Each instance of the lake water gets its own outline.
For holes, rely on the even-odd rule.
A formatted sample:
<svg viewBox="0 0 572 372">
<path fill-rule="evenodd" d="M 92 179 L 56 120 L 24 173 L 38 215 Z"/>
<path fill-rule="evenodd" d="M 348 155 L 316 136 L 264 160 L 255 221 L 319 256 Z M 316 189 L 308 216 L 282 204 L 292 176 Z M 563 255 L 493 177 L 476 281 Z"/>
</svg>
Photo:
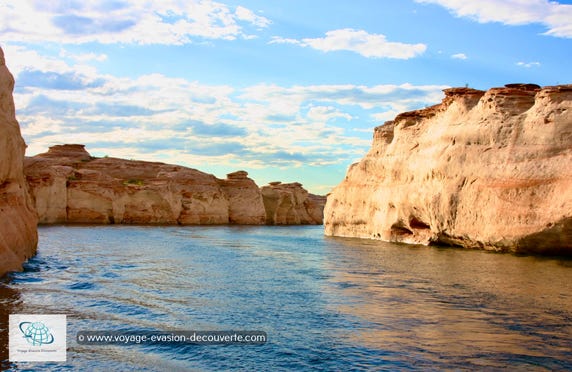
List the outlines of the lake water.
<svg viewBox="0 0 572 372">
<path fill-rule="evenodd" d="M 528 257 L 455 249 L 401 245 L 365 240 L 323 237 L 322 226 L 258 227 L 199 227 L 61 226 L 40 228 L 39 254 L 27 263 L 24 272 L 13 274 L 0 284 L 1 320 L 0 357 L 7 359 L 7 313 L 55 313 L 68 315 L 68 351 L 66 363 L 3 363 L 1 367 L 14 370 L 35 369 L 58 370 L 190 370 L 400 370 L 483 369 L 572 370 L 572 260 Z M 263 345 L 195 345 L 191 344 L 90 346 L 77 344 L 74 336 L 81 330 L 258 330 L 267 332 L 268 342 Z"/>
</svg>

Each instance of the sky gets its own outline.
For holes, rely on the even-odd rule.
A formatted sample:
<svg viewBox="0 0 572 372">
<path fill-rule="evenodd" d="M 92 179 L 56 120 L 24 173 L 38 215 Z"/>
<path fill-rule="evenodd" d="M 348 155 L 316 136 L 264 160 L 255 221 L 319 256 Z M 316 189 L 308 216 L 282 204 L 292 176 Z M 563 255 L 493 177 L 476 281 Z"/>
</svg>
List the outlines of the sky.
<svg viewBox="0 0 572 372">
<path fill-rule="evenodd" d="M 0 0 L 0 45 L 16 81 L 14 96 L 17 114 L 29 156 L 48 151 L 49 146 L 68 143 L 83 143 L 92 155 L 164 162 L 185 165 L 224 178 L 227 173 L 245 169 L 260 187 L 272 181 L 299 182 L 312 193 L 325 194 L 344 179 L 348 166 L 362 158 L 370 147 L 374 128 L 404 112 L 440 103 L 445 88 L 459 86 L 486 89 L 510 83 L 571 84 L 572 38 L 572 1 L 535 0 L 220 0 L 108 0 Z"/>
</svg>

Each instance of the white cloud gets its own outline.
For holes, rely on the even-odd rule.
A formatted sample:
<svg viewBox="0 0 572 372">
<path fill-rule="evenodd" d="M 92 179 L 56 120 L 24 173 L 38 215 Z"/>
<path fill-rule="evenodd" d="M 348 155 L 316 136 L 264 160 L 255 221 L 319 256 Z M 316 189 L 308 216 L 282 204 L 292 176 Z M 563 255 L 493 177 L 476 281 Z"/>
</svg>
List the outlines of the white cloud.
<svg viewBox="0 0 572 372">
<path fill-rule="evenodd" d="M 256 15 L 253 11 L 241 6 L 238 6 L 235 11 L 237 19 L 241 20 L 246 21 L 256 26 L 263 28 L 267 27 L 271 24 L 270 20 L 264 17 Z"/>
<path fill-rule="evenodd" d="M 522 62 L 523 61 L 515 63 L 519 66 L 527 68 L 536 67 L 540 67 L 541 65 L 541 63 L 539 62 Z"/>
<path fill-rule="evenodd" d="M 49 58 L 20 46 L 8 46 L 5 50 L 7 60 L 16 80 L 15 101 L 23 135 L 28 144 L 28 155 L 45 152 L 49 146 L 65 143 L 84 143 L 91 152 L 196 166 L 204 164 L 235 169 L 337 164 L 362 156 L 371 143 L 371 129 L 384 116 L 389 119 L 397 112 L 418 108 L 441 101 L 444 86 L 388 85 L 301 85 L 286 87 L 277 85 L 261 84 L 238 89 L 225 85 L 208 85 L 160 74 L 146 74 L 133 79 L 100 74 L 94 68 L 88 69 L 65 51 L 65 61 L 54 57 Z"/>
<path fill-rule="evenodd" d="M 163 44 L 173 45 L 191 43 L 195 38 L 232 40 L 241 37 L 250 38 L 245 29 L 249 27 L 264 28 L 270 24 L 270 20 L 258 15 L 246 8 L 240 6 L 233 10 L 224 4 L 209 0 L 190 0 L 186 1 L 172 0 L 155 1 L 151 0 L 133 0 L 98 2 L 54 0 L 48 2 L 29 0 L 12 1 L 8 0 L 0 0 L 0 32 L 5 40 L 16 42 L 38 42 L 83 43 L 91 42 L 110 43 Z"/>
<path fill-rule="evenodd" d="M 70 58 L 78 62 L 88 62 L 92 61 L 101 62 L 106 61 L 108 57 L 106 54 L 86 53 L 76 54 L 70 53 L 63 49 L 59 52 L 59 57 Z"/>
<path fill-rule="evenodd" d="M 326 32 L 325 38 L 305 38 L 300 40 L 277 37 L 272 38 L 271 44 L 296 44 L 305 47 L 310 47 L 314 49 L 326 52 L 339 51 L 349 51 L 357 53 L 367 58 L 382 58 L 407 59 L 415 57 L 424 53 L 427 48 L 426 44 L 409 44 L 405 43 L 388 41 L 384 35 L 380 34 L 371 34 L 363 30 L 357 30 L 346 28 Z"/>
<path fill-rule="evenodd" d="M 33 50 L 28 49 L 24 47 L 8 44 L 3 44 L 1 46 L 5 53 L 7 66 L 14 75 L 18 75 L 23 70 L 27 68 L 42 71 L 47 71 L 68 72 L 72 70 L 63 60 L 44 56 Z"/>
<path fill-rule="evenodd" d="M 287 106 L 298 105 L 305 101 L 314 101 L 330 103 L 335 103 L 339 105 L 358 106 L 362 109 L 369 110 L 399 103 L 408 106 L 419 105 L 423 102 L 439 102 L 442 96 L 441 90 L 448 86 L 432 85 L 413 85 L 407 83 L 399 85 L 390 84 L 370 86 L 349 84 L 339 85 L 315 85 L 284 87 L 272 84 L 261 84 L 245 88 L 240 98 L 261 102 L 288 102 Z"/>
<path fill-rule="evenodd" d="M 451 55 L 451 58 L 455 59 L 466 60 L 468 57 L 463 53 L 459 53 Z"/>
<path fill-rule="evenodd" d="M 296 39 L 288 38 L 284 38 L 277 36 L 273 36 L 270 41 L 269 44 L 288 44 L 299 45 L 300 43 L 300 41 Z"/>
<path fill-rule="evenodd" d="M 372 117 L 378 122 L 382 124 L 383 123 L 387 121 L 393 120 L 401 111 L 395 110 L 390 110 L 379 113 L 373 114 Z"/>
<path fill-rule="evenodd" d="M 509 25 L 521 25 L 535 23 L 543 24 L 548 30 L 545 34 L 557 37 L 572 38 L 572 5 L 559 3 L 554 1 L 542 0 L 481 0 L 477 1 L 455 0 L 415 0 L 420 3 L 429 3 L 441 5 L 459 17 L 468 17 L 482 23 L 493 22 L 498 22 Z"/>
<path fill-rule="evenodd" d="M 343 112 L 332 106 L 313 106 L 308 110 L 307 117 L 311 120 L 317 122 L 321 122 L 326 123 L 331 120 L 339 118 L 342 118 L 346 120 L 351 120 L 353 119 L 352 115 Z"/>
</svg>

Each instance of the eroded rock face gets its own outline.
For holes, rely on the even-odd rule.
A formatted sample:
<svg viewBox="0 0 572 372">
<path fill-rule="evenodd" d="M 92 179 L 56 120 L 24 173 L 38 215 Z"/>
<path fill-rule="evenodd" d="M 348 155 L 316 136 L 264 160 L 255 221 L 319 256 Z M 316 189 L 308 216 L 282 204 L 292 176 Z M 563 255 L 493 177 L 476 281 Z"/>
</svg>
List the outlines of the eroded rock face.
<svg viewBox="0 0 572 372">
<path fill-rule="evenodd" d="M 82 145 L 61 145 L 51 147 L 49 152 L 25 159 L 25 172 L 41 223 L 150 224 L 223 224 L 229 222 L 229 200 L 219 185 L 216 177 L 193 169 L 160 163 L 137 161 L 114 158 L 92 158 Z"/>
<path fill-rule="evenodd" d="M 248 177 L 247 171 L 238 171 L 228 174 L 226 180 L 220 180 L 219 183 L 223 191 L 227 196 L 229 201 L 229 222 L 236 224 L 264 224 L 265 220 L 265 212 L 262 197 L 260 190 L 254 181 Z"/>
<path fill-rule="evenodd" d="M 468 88 L 446 89 L 443 103 L 425 109 L 401 114 L 391 121 L 375 129 L 372 147 L 361 161 L 351 166 L 344 181 L 328 196 L 325 212 L 325 234 L 330 235 L 369 238 L 405 243 L 442 244 L 507 251 L 558 254 L 572 254 L 572 85 L 539 88 L 530 84 L 511 84 L 504 87 L 481 91 Z"/>
<path fill-rule="evenodd" d="M 266 212 L 266 223 L 270 225 L 309 224 L 322 224 L 323 218 L 323 210 L 325 203 L 325 197 L 312 194 L 305 190 L 300 183 L 289 183 L 273 182 L 268 185 L 261 188 L 262 195 Z"/>
<path fill-rule="evenodd" d="M 0 277 L 7 272 L 20 269 L 23 261 L 35 254 L 37 243 L 37 220 L 30 197 L 29 197 L 23 171 L 23 164 L 26 145 L 21 135 L 19 125 L 16 119 L 14 102 L 12 94 L 15 82 L 13 77 L 6 66 L 3 52 L 0 47 Z"/>
<path fill-rule="evenodd" d="M 25 159 L 25 171 L 41 224 L 66 223 L 127 224 L 169 224 L 192 225 L 215 224 L 239 224 L 258 225 L 266 223 L 266 213 L 261 190 L 245 171 L 232 172 L 223 180 L 197 170 L 169 164 L 109 158 L 93 158 L 82 145 L 61 145 L 50 147 L 49 152 Z M 315 206 L 312 211 L 315 220 L 320 213 L 320 224 L 323 211 Z M 308 200 L 301 203 L 312 205 L 311 196 L 306 194 Z"/>
</svg>

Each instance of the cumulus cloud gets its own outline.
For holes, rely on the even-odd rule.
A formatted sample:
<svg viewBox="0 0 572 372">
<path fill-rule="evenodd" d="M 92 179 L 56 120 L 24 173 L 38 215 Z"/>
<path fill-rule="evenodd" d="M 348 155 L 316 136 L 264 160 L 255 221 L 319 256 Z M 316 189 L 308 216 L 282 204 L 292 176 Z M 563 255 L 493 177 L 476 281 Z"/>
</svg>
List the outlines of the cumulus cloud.
<svg viewBox="0 0 572 372">
<path fill-rule="evenodd" d="M 423 54 L 428 47 L 423 43 L 411 44 L 388 41 L 385 35 L 379 34 L 371 34 L 363 30 L 358 30 L 346 28 L 326 32 L 325 37 L 319 38 L 305 38 L 300 40 L 288 38 L 273 37 L 270 44 L 292 44 L 307 47 L 326 52 L 341 51 L 349 51 L 357 53 L 367 58 L 380 58 L 409 59 Z"/>
<path fill-rule="evenodd" d="M 82 62 L 82 63 L 94 61 L 97 62 L 101 62 L 106 61 L 108 57 L 106 54 L 86 53 L 82 53 L 76 54 L 67 52 L 66 50 L 62 49 L 59 54 L 60 57 L 69 58 L 77 62 Z"/>
<path fill-rule="evenodd" d="M 332 106 L 311 106 L 307 113 L 307 117 L 314 121 L 327 123 L 328 121 L 340 118 L 347 120 L 352 120 L 353 118 L 351 114 L 343 112 L 340 110 Z"/>
<path fill-rule="evenodd" d="M 459 53 L 451 55 L 451 58 L 455 59 L 466 60 L 468 57 L 463 53 Z"/>
<path fill-rule="evenodd" d="M 15 101 L 23 135 L 28 144 L 28 155 L 45 152 L 49 146 L 65 143 L 84 143 L 92 153 L 184 164 L 200 168 L 204 165 L 248 169 L 275 167 L 319 166 L 340 164 L 361 157 L 371 143 L 371 128 L 395 113 L 436 103 L 441 99 L 444 86 L 426 85 L 310 85 L 284 86 L 265 83 L 236 89 L 226 85 L 209 85 L 155 73 L 129 78 L 101 74 L 92 69 L 81 69 L 82 64 L 73 59 L 46 58 L 22 47 L 5 48 L 10 61 L 18 60 L 17 68 L 13 70 L 16 80 Z"/>
<path fill-rule="evenodd" d="M 19 84 L 28 87 L 42 87 L 54 89 L 69 90 L 79 90 L 89 88 L 93 84 L 86 84 L 79 75 L 71 73 L 63 73 L 45 72 L 34 70 L 26 70 L 19 74 Z"/>
<path fill-rule="evenodd" d="M 92 73 L 96 71 L 88 66 L 80 65 L 75 65 L 73 69 L 62 59 L 40 55 L 37 51 L 28 49 L 22 46 L 10 44 L 3 44 L 2 48 L 7 56 L 11 56 L 7 60 L 7 64 L 10 70 L 13 74 L 18 75 L 22 71 L 26 69 L 32 69 L 45 72 L 56 72 L 63 73 L 67 72 L 72 73 L 78 73 L 79 70 L 85 71 L 87 69 L 91 69 Z"/>
<path fill-rule="evenodd" d="M 238 6 L 235 11 L 236 18 L 239 20 L 245 21 L 259 27 L 264 28 L 269 26 L 271 22 L 270 20 L 264 17 L 257 15 L 252 11 L 242 6 Z"/>
<path fill-rule="evenodd" d="M 238 37 L 251 37 L 246 30 L 250 27 L 265 28 L 271 21 L 242 6 L 238 6 L 234 10 L 224 4 L 209 0 L 190 0 L 186 1 L 168 0 L 134 0 L 90 2 L 86 1 L 64 0 L 43 1 L 33 0 L 22 0 L 16 1 L 0 0 L 0 31 L 4 39 L 16 42 L 37 42 L 86 43 L 90 42 L 109 43 L 164 44 L 170 45 L 191 43 L 195 38 L 232 40 Z"/>
<path fill-rule="evenodd" d="M 493 22 L 498 22 L 509 25 L 521 25 L 535 23 L 543 24 L 548 29 L 545 34 L 552 36 L 566 38 L 572 38 L 572 5 L 559 3 L 554 1 L 542 0 L 481 0 L 477 1 L 455 0 L 415 0 L 420 3 L 429 3 L 441 5 L 446 8 L 458 17 L 468 17 L 482 23 Z"/>
<path fill-rule="evenodd" d="M 302 102 L 309 101 L 329 102 L 347 106 L 358 106 L 366 110 L 382 107 L 389 104 L 404 103 L 411 105 L 419 104 L 426 101 L 438 102 L 442 95 L 441 90 L 447 86 L 427 85 L 414 85 L 406 83 L 399 85 L 388 84 L 371 86 L 349 84 L 339 85 L 315 85 L 284 87 L 273 84 L 261 84 L 245 88 L 241 97 L 249 100 L 270 103 L 272 107 L 282 106 L 286 110 L 292 110 L 292 106 L 299 106 Z"/>
<path fill-rule="evenodd" d="M 238 137 L 242 136 L 247 135 L 247 131 L 243 128 L 223 123 L 205 124 L 197 121 L 193 121 L 188 123 L 188 128 L 191 129 L 193 134 L 199 136 L 204 136 L 208 138 L 213 136 L 218 137 Z"/>
</svg>

